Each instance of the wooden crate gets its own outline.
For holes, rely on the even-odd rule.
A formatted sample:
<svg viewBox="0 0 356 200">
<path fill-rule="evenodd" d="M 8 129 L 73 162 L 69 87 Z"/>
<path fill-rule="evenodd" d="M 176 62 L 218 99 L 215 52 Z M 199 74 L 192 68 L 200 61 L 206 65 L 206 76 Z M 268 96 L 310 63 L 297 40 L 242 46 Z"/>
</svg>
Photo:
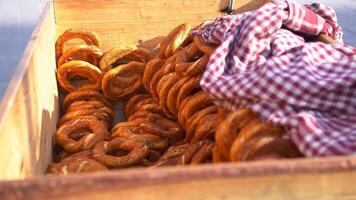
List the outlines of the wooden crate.
<svg viewBox="0 0 356 200">
<path fill-rule="evenodd" d="M 53 136 L 59 114 L 59 105 L 57 85 L 55 74 L 55 61 L 54 42 L 58 35 L 68 28 L 81 27 L 93 29 L 100 34 L 105 42 L 105 50 L 115 45 L 141 44 L 148 47 L 155 44 L 175 26 L 185 22 L 196 24 L 207 19 L 212 19 L 219 15 L 218 8 L 220 1 L 215 0 L 73 0 L 60 0 L 47 4 L 37 25 L 0 106 L 0 175 L 0 199 L 122 199 L 305 199 L 356 199 L 356 158 L 351 156 L 320 158 L 307 158 L 291 160 L 202 165 L 198 166 L 171 167 L 155 169 L 138 169 L 120 170 L 91 174 L 64 176 L 43 176 L 46 169 L 52 158 Z M 245 11 L 261 5 L 262 1 L 250 0 L 239 0 L 235 6 L 240 11 Z"/>
</svg>

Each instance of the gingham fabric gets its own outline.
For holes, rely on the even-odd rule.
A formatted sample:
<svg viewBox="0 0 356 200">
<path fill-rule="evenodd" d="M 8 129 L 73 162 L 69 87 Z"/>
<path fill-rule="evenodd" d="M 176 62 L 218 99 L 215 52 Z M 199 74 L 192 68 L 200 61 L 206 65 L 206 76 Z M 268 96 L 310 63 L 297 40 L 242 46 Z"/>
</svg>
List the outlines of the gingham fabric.
<svg viewBox="0 0 356 200">
<path fill-rule="evenodd" d="M 303 6 L 291 1 L 280 1 L 276 3 L 269 3 L 257 10 L 242 14 L 223 16 L 208 24 L 202 30 L 198 30 L 191 33 L 202 35 L 206 42 L 220 45 L 212 55 L 200 84 L 204 91 L 208 93 L 217 105 L 233 110 L 243 107 L 248 107 L 259 114 L 268 122 L 285 127 L 287 134 L 293 141 L 302 153 L 308 156 L 322 156 L 356 154 L 356 49 L 341 42 L 342 31 L 336 21 L 334 9 L 318 4 Z M 306 36 L 314 36 L 324 32 L 340 42 L 338 44 L 332 45 L 319 42 L 305 42 Z"/>
</svg>

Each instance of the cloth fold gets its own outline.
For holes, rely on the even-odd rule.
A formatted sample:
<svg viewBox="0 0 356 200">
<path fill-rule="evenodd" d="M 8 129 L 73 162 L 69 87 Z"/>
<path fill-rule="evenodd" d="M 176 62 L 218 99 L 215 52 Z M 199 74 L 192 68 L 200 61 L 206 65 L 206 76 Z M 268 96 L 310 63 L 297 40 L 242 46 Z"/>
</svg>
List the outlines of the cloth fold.
<svg viewBox="0 0 356 200">
<path fill-rule="evenodd" d="M 248 107 L 262 116 L 266 121 L 285 127 L 288 135 L 305 156 L 322 156 L 356 154 L 356 49 L 342 43 L 342 31 L 337 22 L 335 13 L 332 8 L 318 4 L 314 4 L 302 6 L 292 1 L 280 1 L 276 3 L 267 3 L 258 10 L 240 14 L 222 16 L 191 34 L 201 35 L 206 42 L 220 45 L 211 56 L 200 85 L 210 95 L 216 105 L 235 110 L 242 107 Z M 319 42 L 305 42 L 304 36 L 315 36 L 324 33 L 340 42 L 338 44 L 332 45 Z"/>
</svg>

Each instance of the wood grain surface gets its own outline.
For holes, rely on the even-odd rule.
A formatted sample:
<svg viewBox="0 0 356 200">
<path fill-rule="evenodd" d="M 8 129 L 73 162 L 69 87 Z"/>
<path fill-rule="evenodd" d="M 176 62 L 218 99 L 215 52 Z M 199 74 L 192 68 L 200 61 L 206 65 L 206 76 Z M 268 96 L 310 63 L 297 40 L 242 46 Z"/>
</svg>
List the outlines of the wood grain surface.
<svg viewBox="0 0 356 200">
<path fill-rule="evenodd" d="M 220 9 L 226 5 L 226 0 L 174 0 L 141 0 L 137 1 L 129 0 L 101 0 L 91 1 L 75 0 L 71 1 L 65 0 L 55 0 L 54 4 L 56 20 L 57 36 L 69 28 L 84 28 L 93 30 L 99 33 L 105 42 L 104 47 L 104 51 L 116 46 L 126 46 L 134 44 L 136 45 L 144 43 L 143 46 L 152 48 L 152 44 L 158 44 L 162 36 L 166 35 L 176 26 L 183 23 L 188 23 L 193 26 L 198 25 L 204 21 L 213 19 L 221 14 Z M 240 0 L 236 2 L 234 9 L 240 7 L 246 4 L 259 5 L 262 0 Z M 250 5 L 249 8 L 254 7 Z"/>
<path fill-rule="evenodd" d="M 2 144 L 0 147 L 0 179 L 17 179 L 35 176 L 43 173 L 51 160 L 52 136 L 56 129 L 56 123 L 58 115 L 58 97 L 57 86 L 55 76 L 55 56 L 53 47 L 55 34 L 54 18 L 52 6 L 48 4 L 39 22 L 32 35 L 27 47 L 21 60 L 10 83 L 0 107 L 0 140 Z"/>
<path fill-rule="evenodd" d="M 317 159 L 319 158 L 294 160 L 253 162 L 237 164 L 223 164 L 182 167 L 172 167 L 153 169 L 137 169 L 110 171 L 87 175 L 44 177 L 22 181 L 0 182 L 0 196 L 2 200 L 13 199 L 39 200 L 50 199 L 66 200 L 77 199 L 85 199 L 89 200 L 100 199 L 123 199 L 127 200 L 140 199 L 156 200 L 161 199 L 190 199 L 194 200 L 207 199 L 267 199 L 294 200 L 298 199 L 305 200 L 319 199 L 328 200 L 334 199 L 343 200 L 350 200 L 356 198 L 356 158 L 336 157 L 338 158 Z"/>
</svg>

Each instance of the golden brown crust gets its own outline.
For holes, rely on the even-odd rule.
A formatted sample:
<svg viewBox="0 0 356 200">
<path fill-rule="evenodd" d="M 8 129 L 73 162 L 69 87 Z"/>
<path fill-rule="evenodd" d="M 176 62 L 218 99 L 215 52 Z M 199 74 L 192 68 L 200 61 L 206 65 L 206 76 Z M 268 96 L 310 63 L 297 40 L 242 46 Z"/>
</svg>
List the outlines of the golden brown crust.
<svg viewBox="0 0 356 200">
<path fill-rule="evenodd" d="M 157 86 L 157 90 L 159 97 L 159 103 L 164 112 L 168 118 L 172 119 L 176 119 L 175 115 L 172 113 L 170 111 L 167 104 L 168 93 L 171 89 L 172 87 L 179 79 L 175 72 L 171 72 L 173 73 L 169 73 L 162 77 Z"/>
<path fill-rule="evenodd" d="M 63 102 L 63 105 L 66 110 L 72 103 L 73 103 L 77 101 L 86 100 L 97 100 L 103 102 L 107 107 L 111 108 L 112 106 L 110 102 L 99 92 L 95 90 L 89 89 L 79 89 L 81 90 L 76 90 L 68 94 L 65 98 Z"/>
<path fill-rule="evenodd" d="M 184 43 L 186 39 L 189 35 L 191 28 L 188 24 L 181 24 L 174 29 L 161 41 L 160 46 L 160 50 L 157 56 L 159 57 L 166 58 L 167 58 L 173 55 L 180 46 Z"/>
<path fill-rule="evenodd" d="M 103 55 L 100 61 L 100 68 L 103 72 L 107 72 L 108 71 L 117 66 L 114 65 L 116 65 L 126 64 L 132 61 L 134 61 L 144 63 L 148 62 L 150 58 L 150 54 L 147 49 L 142 48 L 132 47 L 133 48 L 121 49 L 117 48 L 113 48 L 107 52 Z"/>
<path fill-rule="evenodd" d="M 91 100 L 87 101 L 83 100 L 84 101 L 77 101 L 72 103 L 66 111 L 68 113 L 74 111 L 86 109 L 99 109 L 105 107 L 107 107 L 103 102 L 95 100 Z"/>
<path fill-rule="evenodd" d="M 71 92 L 78 89 L 87 89 L 100 90 L 101 83 L 100 81 L 101 71 L 95 66 L 87 62 L 83 61 L 74 60 L 66 63 L 60 66 L 57 71 L 57 79 L 60 84 L 66 91 Z M 88 82 L 80 85 L 79 87 L 72 84 L 70 81 L 74 76 L 78 76 L 84 78 L 88 80 Z"/>
<path fill-rule="evenodd" d="M 135 112 L 137 111 L 137 105 L 141 103 L 142 101 L 150 98 L 150 95 L 146 94 L 138 94 L 129 98 L 125 104 L 124 103 L 124 107 L 123 112 L 126 119 Z"/>
<path fill-rule="evenodd" d="M 58 38 L 55 45 L 56 54 L 57 58 L 60 58 L 61 57 L 63 53 L 64 45 L 68 40 L 75 39 L 80 39 L 84 40 L 85 43 L 89 45 L 94 45 L 98 47 L 98 48 L 102 48 L 102 41 L 98 34 L 92 31 L 87 30 L 83 29 L 68 29 L 60 36 Z"/>
<path fill-rule="evenodd" d="M 202 147 L 196 152 L 192 158 L 190 163 L 193 165 L 204 163 L 205 163 L 211 160 L 212 154 L 212 149 L 214 145 L 214 141 L 210 140 L 205 140 L 204 139 Z"/>
<path fill-rule="evenodd" d="M 107 125 L 103 122 L 98 120 L 94 117 L 86 116 L 85 116 L 72 120 L 64 124 L 59 128 L 55 134 L 55 138 L 57 143 L 63 147 L 66 151 L 71 152 L 77 152 L 85 150 L 92 149 L 95 145 L 95 144 L 108 138 L 110 133 L 107 130 Z M 83 132 L 83 130 L 87 130 L 87 134 L 78 140 L 71 139 L 71 135 L 79 131 Z"/>
<path fill-rule="evenodd" d="M 179 112 L 178 113 L 178 120 L 183 127 L 184 128 L 188 127 L 187 126 L 186 121 L 188 117 L 192 116 L 192 115 L 200 110 L 212 105 L 214 105 L 213 104 L 209 97 L 202 91 L 200 91 L 192 96 L 192 97 L 185 105 L 181 107 Z"/>
<path fill-rule="evenodd" d="M 142 110 L 138 110 L 138 111 L 131 115 L 127 120 L 129 123 L 129 121 L 133 121 L 139 119 L 154 120 L 159 117 L 163 117 L 160 114 L 151 112 L 150 111 Z"/>
<path fill-rule="evenodd" d="M 175 83 L 174 84 L 168 91 L 166 103 L 169 110 L 174 116 L 177 116 L 178 114 L 177 100 L 180 89 L 190 78 L 188 77 L 182 77 Z"/>
<path fill-rule="evenodd" d="M 50 164 L 47 170 L 48 174 L 63 175 L 73 174 L 78 173 L 89 173 L 108 170 L 105 166 L 98 162 L 92 159 L 86 158 L 77 158 L 69 160 L 68 160 L 64 162 L 54 163 Z"/>
<path fill-rule="evenodd" d="M 180 157 L 180 159 L 179 164 L 184 165 L 190 164 L 192 159 L 194 155 L 198 152 L 202 145 L 202 141 L 194 143 L 187 143 L 188 145 L 187 149 L 184 152 Z"/>
<path fill-rule="evenodd" d="M 225 119 L 218 123 L 217 122 L 217 127 L 215 133 L 215 145 L 213 155 L 214 162 L 218 161 L 214 159 L 219 157 L 219 160 L 230 161 L 230 150 L 233 143 L 237 136 L 240 132 L 241 128 L 245 126 L 248 122 L 259 117 L 249 109 L 240 109 L 233 112 L 228 113 Z M 218 113 L 221 114 L 221 108 Z M 219 153 L 221 155 L 215 155 Z"/>
<path fill-rule="evenodd" d="M 254 138 L 259 137 L 270 137 L 268 136 L 275 137 L 281 137 L 284 133 L 283 129 L 279 127 L 275 127 L 269 124 L 265 123 L 260 120 L 252 120 L 242 128 L 239 134 L 234 141 L 231 147 L 230 153 L 230 157 L 231 161 L 242 161 L 246 159 L 246 154 L 247 156 L 248 149 L 246 149 L 246 145 L 248 144 L 248 141 Z"/>
<path fill-rule="evenodd" d="M 246 159 L 247 160 L 258 160 L 264 158 L 268 155 L 279 155 L 275 157 L 282 158 L 294 158 L 301 157 L 302 155 L 297 148 L 289 139 L 277 138 L 270 139 L 270 141 L 268 137 L 264 137 L 260 138 L 256 138 L 255 140 L 251 140 L 250 143 L 254 145 L 253 149 L 254 151 L 250 153 Z"/>
<path fill-rule="evenodd" d="M 65 51 L 61 57 L 59 59 L 57 65 L 58 67 L 69 61 L 74 60 L 78 60 L 85 61 L 95 66 L 98 66 L 101 56 L 103 55 L 101 51 L 97 46 L 93 45 L 77 45 L 73 47 L 72 47 Z"/>
<path fill-rule="evenodd" d="M 176 73 L 182 76 L 193 76 L 201 74 L 204 72 L 206 65 L 208 61 L 209 57 L 204 55 L 202 52 L 200 52 L 196 45 L 193 42 L 182 50 L 177 53 L 177 57 L 175 61 L 175 69 Z"/>
<path fill-rule="evenodd" d="M 147 120 L 147 121 L 140 124 L 140 128 L 144 131 L 151 134 L 157 135 L 161 137 L 169 139 L 168 140 L 170 145 L 174 144 L 175 143 L 183 138 L 183 131 L 179 124 L 175 122 L 165 118 L 161 117 L 157 117 L 156 119 L 152 120 Z"/>
<path fill-rule="evenodd" d="M 166 60 L 164 59 L 159 58 L 155 58 L 151 60 L 147 63 L 147 64 L 144 70 L 142 82 L 143 82 L 143 85 L 146 90 L 151 93 L 151 90 L 150 83 L 154 75 L 164 64 Z"/>
<path fill-rule="evenodd" d="M 174 61 L 169 62 L 168 59 L 165 64 L 154 74 L 151 81 L 150 82 L 150 91 L 151 95 L 155 98 L 159 98 L 158 97 L 157 87 L 158 83 L 165 74 L 169 73 L 174 71 Z"/>
<path fill-rule="evenodd" d="M 181 105 L 184 99 L 186 99 L 190 94 L 191 93 L 195 90 L 201 90 L 199 83 L 200 82 L 201 76 L 197 76 L 193 78 L 192 78 L 185 83 L 183 85 L 180 89 L 178 94 L 176 103 L 177 105 L 178 110 L 181 110 Z"/>
<path fill-rule="evenodd" d="M 170 166 L 179 164 L 181 157 L 187 149 L 189 145 L 190 144 L 184 143 L 186 144 L 175 145 L 168 148 L 168 149 L 162 156 L 159 160 L 153 167 L 159 167 L 166 166 Z"/>
<path fill-rule="evenodd" d="M 90 150 L 86 150 L 74 153 L 65 151 L 66 150 L 62 150 L 60 153 L 55 156 L 56 157 L 55 162 L 64 161 L 62 160 L 77 158 L 93 158 L 91 157 L 92 151 Z"/>
<path fill-rule="evenodd" d="M 165 149 L 168 147 L 168 140 L 159 136 L 156 135 L 143 132 L 139 126 L 140 122 L 141 123 L 146 120 L 132 120 L 134 121 L 125 122 L 121 122 L 116 125 L 115 126 L 112 130 L 112 138 L 121 137 L 127 138 L 136 141 L 142 142 L 147 145 L 150 149 L 156 149 L 160 150 Z"/>
<path fill-rule="evenodd" d="M 210 55 L 214 53 L 214 52 L 217 47 L 215 45 L 206 43 L 202 37 L 203 36 L 197 35 L 196 34 L 193 38 L 194 43 L 196 44 L 199 50 L 210 57 Z"/>
<path fill-rule="evenodd" d="M 189 116 L 188 122 L 186 128 L 186 135 L 185 140 L 186 142 L 191 141 L 192 137 L 193 138 L 195 131 L 197 127 L 201 122 L 203 117 L 209 114 L 216 113 L 217 113 L 218 109 L 218 107 L 214 105 L 213 105 L 198 111 L 199 112 L 194 113 L 190 118 Z"/>
<path fill-rule="evenodd" d="M 216 120 L 217 114 L 215 113 L 211 114 L 210 114 L 203 116 L 194 133 L 194 135 L 191 141 L 191 142 L 195 142 L 203 140 L 210 138 L 213 138 L 215 132 L 216 126 Z"/>
<path fill-rule="evenodd" d="M 184 76 L 192 76 L 199 75 L 203 74 L 206 68 L 207 64 L 209 60 L 209 57 L 205 55 L 187 67 L 183 73 L 181 74 Z"/>
<path fill-rule="evenodd" d="M 93 150 L 92 157 L 97 161 L 108 167 L 113 168 L 124 168 L 132 166 L 139 163 L 143 159 L 148 155 L 149 151 L 149 147 L 142 142 L 135 141 L 125 138 L 118 137 L 108 141 L 103 141 L 97 144 Z M 130 153 L 126 155 L 119 156 L 109 155 L 110 151 L 114 151 L 115 150 L 122 150 Z"/>
<path fill-rule="evenodd" d="M 69 121 L 85 116 L 91 116 L 96 118 L 101 121 L 105 122 L 109 127 L 112 123 L 114 118 L 114 114 L 112 110 L 111 109 L 106 107 L 101 107 L 103 108 L 91 109 L 79 109 L 74 111 L 68 112 L 63 116 L 60 119 L 58 123 L 58 127 L 64 124 Z"/>
<path fill-rule="evenodd" d="M 151 98 L 146 98 L 148 99 L 144 99 L 141 101 L 136 103 L 132 109 L 131 109 L 129 117 L 128 116 L 127 121 L 130 121 L 138 117 L 142 117 L 141 114 L 142 113 L 157 114 L 161 116 L 166 116 L 159 104 L 158 101 L 158 100 Z"/>
<path fill-rule="evenodd" d="M 127 64 L 121 65 L 115 68 L 110 70 L 103 76 L 102 83 L 102 89 L 105 96 L 110 99 L 115 100 L 119 100 L 132 94 L 139 90 L 142 86 L 142 76 L 145 64 L 136 61 L 132 61 Z"/>
</svg>

